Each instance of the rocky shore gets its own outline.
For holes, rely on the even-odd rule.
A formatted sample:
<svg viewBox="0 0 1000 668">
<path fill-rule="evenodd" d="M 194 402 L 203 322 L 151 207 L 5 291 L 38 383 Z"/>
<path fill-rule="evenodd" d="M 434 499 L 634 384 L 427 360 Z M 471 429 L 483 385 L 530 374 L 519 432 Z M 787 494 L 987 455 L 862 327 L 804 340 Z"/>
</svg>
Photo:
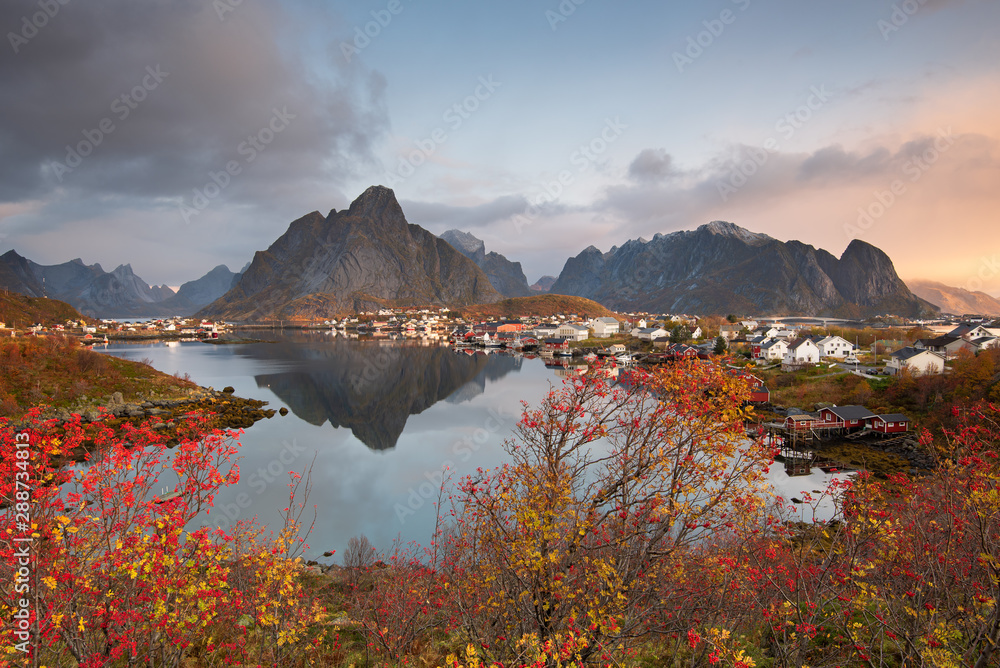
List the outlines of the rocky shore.
<svg viewBox="0 0 1000 668">
<path fill-rule="evenodd" d="M 196 414 L 210 417 L 211 426 L 221 428 L 240 429 L 249 427 L 259 420 L 273 417 L 277 411 L 265 408 L 267 401 L 236 397 L 233 388 L 228 387 L 220 391 L 209 388 L 198 388 L 189 389 L 184 397 L 157 397 L 153 391 L 142 401 L 125 402 L 121 392 L 116 392 L 100 400 L 87 400 L 79 410 L 57 409 L 47 416 L 62 422 L 72 420 L 74 414 L 80 415 L 84 422 L 104 421 L 113 424 L 125 421 L 142 421 L 154 418 L 152 429 L 165 429 L 173 426 L 176 420 Z"/>
</svg>

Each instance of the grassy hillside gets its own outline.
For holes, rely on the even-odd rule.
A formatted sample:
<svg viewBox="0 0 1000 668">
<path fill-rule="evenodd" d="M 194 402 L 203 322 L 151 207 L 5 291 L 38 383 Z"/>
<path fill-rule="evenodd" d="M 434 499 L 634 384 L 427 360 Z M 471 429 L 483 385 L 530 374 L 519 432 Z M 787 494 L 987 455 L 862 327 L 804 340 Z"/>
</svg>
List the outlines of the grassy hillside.
<svg viewBox="0 0 1000 668">
<path fill-rule="evenodd" d="M 0 322 L 4 322 L 9 327 L 25 328 L 38 323 L 45 325 L 59 324 L 64 323 L 68 320 L 92 320 L 83 316 L 71 306 L 65 302 L 53 299 L 29 297 L 18 293 L 10 292 L 0 293 Z"/>
<path fill-rule="evenodd" d="M 595 317 L 610 316 L 614 313 L 597 302 L 580 297 L 552 294 L 507 299 L 493 304 L 484 304 L 460 308 L 463 314 L 471 318 L 491 317 L 549 316 L 556 314 L 576 314 L 582 317 Z"/>
<path fill-rule="evenodd" d="M 21 336 L 0 341 L 0 417 L 18 417 L 32 406 L 41 405 L 78 410 L 104 404 L 100 399 L 120 391 L 125 401 L 132 401 L 153 391 L 161 397 L 179 396 L 196 387 L 194 383 L 159 372 L 148 365 L 99 353 L 80 346 L 75 340 L 66 337 L 34 336 Z"/>
</svg>

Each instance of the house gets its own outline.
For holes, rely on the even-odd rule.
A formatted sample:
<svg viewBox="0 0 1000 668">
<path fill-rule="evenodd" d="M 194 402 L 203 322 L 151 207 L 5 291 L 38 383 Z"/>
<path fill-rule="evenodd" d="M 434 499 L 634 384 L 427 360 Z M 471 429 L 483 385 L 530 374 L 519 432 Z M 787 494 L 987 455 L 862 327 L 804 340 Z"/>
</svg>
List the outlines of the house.
<svg viewBox="0 0 1000 668">
<path fill-rule="evenodd" d="M 886 414 L 875 416 L 868 420 L 868 426 L 874 431 L 884 434 L 894 434 L 907 432 L 909 428 L 910 419 L 906 416 L 902 414 Z"/>
<path fill-rule="evenodd" d="M 799 338 L 788 344 L 786 351 L 782 358 L 783 364 L 814 364 L 819 362 L 820 353 L 819 349 L 813 341 L 809 338 Z"/>
<path fill-rule="evenodd" d="M 542 348 L 547 351 L 554 351 L 569 350 L 569 341 L 564 338 L 548 338 L 543 341 Z"/>
<path fill-rule="evenodd" d="M 759 359 L 770 360 L 782 360 L 787 351 L 788 347 L 788 343 L 781 339 L 769 339 L 760 345 L 760 355 Z"/>
<path fill-rule="evenodd" d="M 578 324 L 561 324 L 556 331 L 555 336 L 559 338 L 565 338 L 571 341 L 582 341 L 589 338 L 589 330 L 587 326 Z"/>
<path fill-rule="evenodd" d="M 742 374 L 741 377 L 747 380 L 751 388 L 750 393 L 749 402 L 754 403 L 766 403 L 770 401 L 769 389 L 765 386 L 764 381 L 760 378 L 751 374 Z"/>
<path fill-rule="evenodd" d="M 606 338 L 620 333 L 620 322 L 614 318 L 608 317 L 595 318 L 590 322 L 594 332 L 594 338 Z"/>
<path fill-rule="evenodd" d="M 892 353 L 886 364 L 886 368 L 890 373 L 897 374 L 907 367 L 911 373 L 918 375 L 941 374 L 944 370 L 944 358 L 939 354 L 926 349 L 922 350 L 912 347 L 905 347 Z"/>
<path fill-rule="evenodd" d="M 524 328 L 524 324 L 519 321 L 503 321 L 497 325 L 496 330 L 498 332 L 521 332 Z"/>
<path fill-rule="evenodd" d="M 660 337 L 654 341 L 654 346 L 663 349 L 666 356 L 676 359 L 690 358 L 694 358 L 698 357 L 700 352 L 698 348 L 680 343 L 670 343 L 668 337 Z"/>
<path fill-rule="evenodd" d="M 650 341 L 660 337 L 667 336 L 668 332 L 662 328 L 657 327 L 655 328 L 639 328 L 636 334 L 636 330 L 633 330 L 633 336 L 641 340 Z"/>
<path fill-rule="evenodd" d="M 792 431 L 807 431 L 813 427 L 818 420 L 814 415 L 803 414 L 787 416 L 783 424 L 785 428 Z"/>
<path fill-rule="evenodd" d="M 703 332 L 700 326 L 696 326 L 694 330 L 692 331 L 690 335 L 692 339 L 699 339 L 703 337 Z"/>
<path fill-rule="evenodd" d="M 855 349 L 854 344 L 839 336 L 827 336 L 815 341 L 820 357 L 825 357 L 844 358 L 854 353 Z"/>
<path fill-rule="evenodd" d="M 652 341 L 654 348 L 661 350 L 665 350 L 672 345 L 669 336 L 661 336 L 656 338 Z"/>
<path fill-rule="evenodd" d="M 540 339 L 550 338 L 554 338 L 558 329 L 558 326 L 550 325 L 537 325 L 533 331 L 535 336 Z"/>
<path fill-rule="evenodd" d="M 947 333 L 947 336 L 969 340 L 986 336 L 993 336 L 996 334 L 985 327 L 981 325 L 975 325 L 968 323 L 964 323 Z"/>
<path fill-rule="evenodd" d="M 620 344 L 615 344 L 608 347 L 607 351 L 613 355 L 618 355 L 623 354 L 627 351 L 626 346 Z"/>
<path fill-rule="evenodd" d="M 845 430 L 854 430 L 864 428 L 869 419 L 876 417 L 874 413 L 862 406 L 852 405 L 846 406 L 837 406 L 821 409 L 820 416 L 823 422 L 843 422 Z"/>
<path fill-rule="evenodd" d="M 719 335 L 729 341 L 731 341 L 737 338 L 742 330 L 743 329 L 741 325 L 734 325 L 729 324 L 725 325 L 721 325 Z"/>
<path fill-rule="evenodd" d="M 949 336 L 951 335 L 927 339 L 921 339 L 916 341 L 913 347 L 919 350 L 927 350 L 944 355 L 946 359 L 957 355 L 960 350 L 966 350 L 973 351 L 975 347 L 970 340 L 961 337 Z"/>
<path fill-rule="evenodd" d="M 515 339 L 514 346 L 522 348 L 537 347 L 539 344 L 539 339 L 529 336 L 525 336 L 518 339 Z"/>
<path fill-rule="evenodd" d="M 762 344 L 769 340 L 768 338 L 763 336 L 752 336 L 747 339 L 747 342 L 750 348 L 751 356 L 754 358 L 761 358 L 761 348 Z"/>
<path fill-rule="evenodd" d="M 984 350 L 990 348 L 1000 348 L 1000 337 L 994 337 L 982 337 L 974 339 L 969 342 L 977 350 Z"/>
</svg>

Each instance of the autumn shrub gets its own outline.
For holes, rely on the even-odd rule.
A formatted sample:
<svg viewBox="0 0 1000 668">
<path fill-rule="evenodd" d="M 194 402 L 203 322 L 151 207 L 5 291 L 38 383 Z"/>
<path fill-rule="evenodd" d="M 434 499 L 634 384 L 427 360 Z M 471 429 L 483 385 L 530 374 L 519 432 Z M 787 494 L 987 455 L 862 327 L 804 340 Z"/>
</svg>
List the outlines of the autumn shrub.
<svg viewBox="0 0 1000 668">
<path fill-rule="evenodd" d="M 531 661 L 535 645 L 549 648 L 573 637 L 572 659 L 578 662 L 609 664 L 623 656 L 638 639 L 660 632 L 670 612 L 701 601 L 698 568 L 687 569 L 688 559 L 715 536 L 754 524 L 768 497 L 763 477 L 772 458 L 769 448 L 745 435 L 747 383 L 713 365 L 687 361 L 648 372 L 636 371 L 612 383 L 603 368 L 568 380 L 534 408 L 526 406 L 512 440 L 504 445 L 510 461 L 493 471 L 482 471 L 462 482 L 454 515 L 454 562 L 448 565 L 466 633 L 492 659 L 511 666 Z M 677 630 L 682 624 L 675 619 L 669 626 Z"/>
<path fill-rule="evenodd" d="M 30 637 L 18 636 L 15 628 L 4 628 L 4 660 L 14 663 L 29 650 L 44 665 L 93 667 L 122 665 L 181 666 L 187 657 L 198 656 L 202 665 L 219 665 L 233 658 L 270 665 L 295 665 L 304 661 L 313 642 L 309 629 L 321 615 L 304 593 L 298 580 L 300 561 L 294 558 L 301 504 L 291 503 L 279 536 L 265 536 L 258 526 L 243 524 L 230 533 L 189 527 L 198 514 L 209 512 L 217 490 L 238 480 L 236 433 L 207 429 L 203 419 L 191 418 L 170 437 L 145 425 L 120 424 L 116 430 L 102 423 L 42 421 L 35 409 L 17 427 L 0 419 L 0 603 L 5 619 L 21 608 L 20 598 L 30 597 Z M 27 592 L 16 589 L 18 560 L 24 549 L 31 550 Z M 67 454 L 84 449 L 101 453 L 75 469 L 65 465 Z M 174 491 L 162 500 L 157 492 L 171 481 Z M 237 572 L 242 574 L 245 586 L 237 587 Z"/>
</svg>

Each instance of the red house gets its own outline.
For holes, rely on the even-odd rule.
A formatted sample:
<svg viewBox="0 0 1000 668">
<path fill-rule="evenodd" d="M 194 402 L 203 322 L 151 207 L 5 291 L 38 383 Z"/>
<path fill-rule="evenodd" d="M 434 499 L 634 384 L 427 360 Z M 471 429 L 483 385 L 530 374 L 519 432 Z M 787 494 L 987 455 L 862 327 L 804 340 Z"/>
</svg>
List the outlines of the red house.
<svg viewBox="0 0 1000 668">
<path fill-rule="evenodd" d="M 807 431 L 814 426 L 817 421 L 816 417 L 809 415 L 792 415 L 785 418 L 784 425 L 786 429 L 797 431 Z"/>
<path fill-rule="evenodd" d="M 879 433 L 888 434 L 904 433 L 908 431 L 910 419 L 906 416 L 902 414 L 886 414 L 873 417 L 867 422 L 871 429 Z"/>
<path fill-rule="evenodd" d="M 820 411 L 820 415 L 823 421 L 828 423 L 839 422 L 843 422 L 843 427 L 847 430 L 854 430 L 864 428 L 868 420 L 876 417 L 876 415 L 864 407 L 855 405 L 847 406 L 836 406 L 828 408 L 824 408 Z"/>
<path fill-rule="evenodd" d="M 544 342 L 543 348 L 550 351 L 569 350 L 569 341 L 564 338 L 547 338 Z"/>
<path fill-rule="evenodd" d="M 752 403 L 767 403 L 770 399 L 769 389 L 765 385 L 763 380 L 751 374 L 743 374 L 743 377 L 750 382 L 751 388 L 749 401 Z"/>
</svg>

